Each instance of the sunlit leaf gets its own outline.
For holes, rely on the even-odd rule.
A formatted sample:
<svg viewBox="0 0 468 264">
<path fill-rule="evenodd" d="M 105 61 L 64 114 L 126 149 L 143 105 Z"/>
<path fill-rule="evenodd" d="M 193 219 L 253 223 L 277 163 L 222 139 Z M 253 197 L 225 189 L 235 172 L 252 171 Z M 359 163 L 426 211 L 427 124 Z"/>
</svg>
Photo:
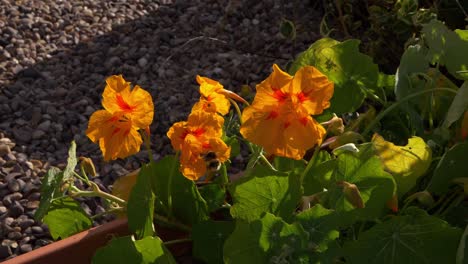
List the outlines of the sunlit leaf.
<svg viewBox="0 0 468 264">
<path fill-rule="evenodd" d="M 63 180 L 65 181 L 75 176 L 72 175 L 77 164 L 76 151 L 76 145 L 74 141 L 72 141 L 68 153 L 67 164 L 63 172 Z"/>
<path fill-rule="evenodd" d="M 458 120 L 468 108 L 468 82 L 466 81 L 465 81 L 458 91 L 448 111 L 445 119 L 442 125 L 445 129 L 446 128 L 450 127 L 450 125 Z"/>
<path fill-rule="evenodd" d="M 383 170 L 383 166 L 378 157 L 373 154 L 368 144 L 366 148 L 362 147 L 358 153 L 348 152 L 340 154 L 337 159 L 337 164 L 330 181 L 330 185 L 326 187 L 328 191 L 326 194 L 328 208 L 334 209 L 338 212 L 347 213 L 342 217 L 350 217 L 349 221 L 352 222 L 354 216 L 358 219 L 371 219 L 381 216 L 386 208 L 386 202 L 392 197 L 395 187 L 395 183 L 393 177 Z M 344 192 L 342 182 L 356 185 L 359 191 L 364 207 L 365 208 L 358 208 L 349 201 Z"/>
<path fill-rule="evenodd" d="M 241 263 L 245 264 L 274 263 L 281 263 L 287 259 L 292 259 L 293 255 L 298 252 L 305 249 L 308 235 L 300 225 L 296 223 L 292 224 L 288 224 L 280 218 L 268 213 L 266 213 L 262 218 L 249 223 L 243 220 L 236 220 L 236 225 L 233 233 L 229 236 L 224 245 L 224 263 Z"/>
<path fill-rule="evenodd" d="M 309 65 L 316 65 L 318 56 L 323 49 L 333 46 L 341 42 L 330 38 L 321 38 L 315 42 L 305 51 L 299 54 L 297 58 L 293 62 L 289 70 L 289 74 L 294 75 L 301 67 Z"/>
<path fill-rule="evenodd" d="M 257 166 L 251 174 L 251 176 L 244 177 L 234 183 L 230 188 L 230 192 L 233 198 L 233 205 L 231 208 L 231 215 L 235 218 L 244 219 L 248 221 L 258 219 L 263 213 L 268 212 L 287 219 L 292 217 L 292 213 L 295 209 L 301 195 L 299 176 L 273 171 L 263 166 Z"/>
<path fill-rule="evenodd" d="M 406 210 L 405 215 L 394 217 L 387 221 L 376 225 L 359 235 L 358 241 L 350 241 L 345 244 L 345 252 L 347 263 L 381 263 L 402 264 L 409 263 L 413 264 L 424 263 L 454 263 L 457 246 L 462 233 L 460 229 L 451 227 L 444 221 L 436 217 L 430 216 L 424 211 L 414 207 Z"/>
<path fill-rule="evenodd" d="M 430 165 L 432 157 L 432 152 L 429 146 L 425 143 L 423 139 L 418 137 L 413 137 L 408 140 L 408 144 L 405 146 L 397 146 L 392 143 L 387 141 L 379 135 L 375 134 L 372 139 L 372 143 L 377 154 L 384 165 L 386 171 L 390 172 L 394 177 L 397 184 L 397 190 L 399 195 L 401 196 L 415 186 L 417 179 L 421 176 L 425 174 Z"/>
<path fill-rule="evenodd" d="M 437 194 L 441 194 L 445 193 L 448 189 L 450 185 L 454 184 L 453 179 L 457 178 L 468 177 L 468 164 L 467 160 L 468 146 L 468 142 L 464 142 L 454 146 L 445 153 L 435 169 L 432 179 L 427 188 L 429 192 Z"/>
<path fill-rule="evenodd" d="M 34 215 L 35 221 L 41 221 L 46 214 L 50 207 L 52 199 L 56 196 L 61 185 L 62 180 L 63 176 L 63 172 L 59 169 L 55 167 L 51 167 L 44 176 L 41 183 L 41 195 L 40 204 Z"/>
<path fill-rule="evenodd" d="M 92 226 L 92 222 L 81 207 L 80 204 L 71 198 L 67 197 L 62 199 L 57 199 L 52 202 L 48 212 L 44 218 L 44 223 L 48 225 L 52 237 L 56 240 L 60 238 L 63 239 L 80 232 L 86 230 Z"/>
</svg>

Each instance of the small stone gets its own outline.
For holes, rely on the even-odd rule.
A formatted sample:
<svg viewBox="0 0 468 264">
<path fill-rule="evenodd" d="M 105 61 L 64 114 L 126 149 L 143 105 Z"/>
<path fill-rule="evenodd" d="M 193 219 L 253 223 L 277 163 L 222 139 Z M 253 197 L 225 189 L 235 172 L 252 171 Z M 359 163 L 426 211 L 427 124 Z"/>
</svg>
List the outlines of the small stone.
<svg viewBox="0 0 468 264">
<path fill-rule="evenodd" d="M 148 62 L 146 58 L 144 57 L 140 58 L 138 61 L 138 65 L 142 68 L 144 68 L 147 64 Z"/>
<path fill-rule="evenodd" d="M 7 208 L 4 206 L 0 206 L 0 216 L 4 215 L 7 211 Z"/>
<path fill-rule="evenodd" d="M 22 238 L 22 236 L 21 232 L 12 232 L 8 233 L 8 238 L 12 240 L 18 240 Z"/>
<path fill-rule="evenodd" d="M 18 225 L 23 230 L 27 229 L 29 227 L 33 226 L 35 222 L 35 221 L 29 218 L 19 222 Z"/>
<path fill-rule="evenodd" d="M 0 245 L 0 259 L 4 259 L 8 257 L 13 254 L 13 253 L 10 246 L 6 245 Z"/>
<path fill-rule="evenodd" d="M 37 129 L 38 129 L 45 132 L 49 131 L 50 125 L 51 127 L 51 122 L 48 120 L 45 121 L 38 125 Z"/>
<path fill-rule="evenodd" d="M 20 246 L 21 253 L 22 252 L 24 253 L 32 251 L 32 245 L 30 244 L 24 244 Z"/>
<path fill-rule="evenodd" d="M 44 246 L 49 244 L 53 241 L 46 239 L 37 239 L 35 243 L 35 246 Z"/>
<path fill-rule="evenodd" d="M 26 208 L 29 209 L 37 209 L 39 206 L 40 202 L 37 200 L 35 201 L 28 201 L 26 205 Z"/>
<path fill-rule="evenodd" d="M 11 192 L 19 192 L 21 189 L 20 183 L 15 179 L 11 179 L 8 183 L 8 187 Z"/>
<path fill-rule="evenodd" d="M 14 201 L 12 205 L 9 208 L 9 212 L 10 216 L 15 217 L 17 217 L 23 214 L 24 213 L 24 209 L 23 207 L 18 201 Z"/>
<path fill-rule="evenodd" d="M 33 234 L 43 234 L 44 231 L 43 230 L 40 226 L 33 226 L 31 229 Z"/>
<path fill-rule="evenodd" d="M 11 153 L 11 150 L 9 146 L 7 145 L 0 144 L 0 157 L 2 157 L 7 154 Z"/>
<path fill-rule="evenodd" d="M 41 130 L 35 130 L 32 134 L 32 139 L 39 139 L 45 136 L 45 132 Z"/>
<path fill-rule="evenodd" d="M 17 201 L 21 199 L 24 196 L 21 193 L 17 192 L 10 194 L 5 196 L 2 201 L 5 206 L 10 207 L 13 203 L 13 201 Z"/>
</svg>

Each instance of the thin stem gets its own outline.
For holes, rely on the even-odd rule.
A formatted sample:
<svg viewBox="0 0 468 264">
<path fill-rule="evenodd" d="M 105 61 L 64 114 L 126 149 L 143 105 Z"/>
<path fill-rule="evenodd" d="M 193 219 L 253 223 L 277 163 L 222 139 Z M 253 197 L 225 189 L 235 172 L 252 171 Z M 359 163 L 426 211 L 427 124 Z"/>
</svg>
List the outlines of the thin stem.
<svg viewBox="0 0 468 264">
<path fill-rule="evenodd" d="M 169 219 L 172 219 L 173 212 L 172 209 L 172 183 L 174 175 L 175 170 L 176 168 L 177 162 L 179 155 L 179 151 L 177 151 L 175 155 L 173 164 L 169 175 L 167 189 L 168 196 L 167 199 L 168 211 L 168 215 Z"/>
<path fill-rule="evenodd" d="M 418 92 L 412 94 L 407 96 L 399 101 L 393 104 L 383 111 L 379 113 L 367 127 L 361 135 L 366 136 L 377 123 L 385 116 L 390 112 L 401 105 L 403 103 L 413 98 L 421 95 L 427 93 L 429 93 L 437 91 L 446 91 L 451 92 L 457 95 L 457 91 L 455 91 L 449 88 L 432 88 L 434 89 L 430 89 Z"/>
<path fill-rule="evenodd" d="M 228 98 L 228 99 L 234 107 L 238 115 L 239 121 L 239 122 L 242 126 L 242 113 L 239 106 L 236 101 L 230 98 Z"/>
<path fill-rule="evenodd" d="M 146 132 L 149 132 L 149 127 L 148 129 L 141 133 L 142 135 L 143 133 L 143 137 L 146 149 L 147 149 L 148 153 L 149 163 L 154 162 L 154 159 L 152 154 L 151 145 L 150 135 Z"/>
<path fill-rule="evenodd" d="M 87 175 L 84 169 L 84 167 L 82 164 L 80 167 L 81 172 L 83 176 L 83 178 L 82 178 L 78 176 L 81 179 L 85 181 L 84 182 L 88 184 L 89 186 L 89 180 Z M 77 175 L 79 175 L 78 174 L 74 172 L 76 176 Z"/>
<path fill-rule="evenodd" d="M 162 243 L 166 246 L 175 244 L 179 243 L 190 242 L 193 240 L 189 238 L 186 238 L 182 239 L 178 239 L 165 242 Z"/>
<path fill-rule="evenodd" d="M 73 197 L 98 197 L 106 199 L 115 202 L 121 206 L 124 207 L 127 205 L 126 201 L 120 198 L 105 192 L 101 191 L 97 185 L 93 182 L 90 182 L 91 186 L 93 190 L 91 191 L 83 191 L 74 186 L 71 187 L 71 191 L 73 191 L 69 194 Z"/>
<path fill-rule="evenodd" d="M 115 207 L 117 208 L 112 208 L 102 213 L 101 213 L 91 216 L 91 219 L 95 219 L 105 215 L 108 214 L 118 212 L 120 211 L 121 212 L 125 211 L 125 208 L 123 207 Z"/>
<path fill-rule="evenodd" d="M 73 173 L 75 176 L 89 185 L 90 185 L 89 180 L 84 178 L 80 175 L 74 171 L 73 172 Z"/>
<path fill-rule="evenodd" d="M 316 162 L 317 156 L 320 150 L 320 147 L 318 146 L 317 145 L 314 151 L 313 155 L 309 161 L 306 167 L 300 177 L 300 181 L 302 185 L 302 183 L 304 178 L 312 167 Z"/>
<path fill-rule="evenodd" d="M 223 186 L 229 183 L 229 178 L 227 172 L 227 168 L 225 164 L 223 163 L 221 166 L 221 171 L 220 169 L 221 175 L 221 183 Z"/>
<path fill-rule="evenodd" d="M 192 229 L 188 226 L 178 222 L 172 221 L 165 217 L 160 215 L 154 214 L 154 219 L 159 222 L 165 225 L 166 226 L 178 229 L 183 231 L 190 232 L 191 230 Z"/>
</svg>

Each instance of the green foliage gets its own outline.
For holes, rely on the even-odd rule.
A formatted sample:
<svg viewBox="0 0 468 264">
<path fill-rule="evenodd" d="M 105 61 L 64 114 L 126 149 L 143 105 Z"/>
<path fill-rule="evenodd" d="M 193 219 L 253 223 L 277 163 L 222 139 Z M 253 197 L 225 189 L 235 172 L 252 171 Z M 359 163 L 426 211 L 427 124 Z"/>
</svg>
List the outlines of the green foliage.
<svg viewBox="0 0 468 264">
<path fill-rule="evenodd" d="M 233 232 L 226 241 L 224 245 L 224 263 L 282 263 L 281 261 L 297 262 L 296 254 L 305 249 L 307 244 L 308 235 L 300 225 L 296 223 L 292 224 L 288 224 L 280 218 L 268 213 L 254 221 L 250 222 L 242 220 L 236 220 L 236 225 Z"/>
<path fill-rule="evenodd" d="M 361 234 L 356 241 L 351 241 L 346 243 L 344 249 L 347 260 L 351 263 L 453 263 L 461 233 L 460 229 L 451 227 L 445 222 L 436 217 L 430 216 L 424 211 L 413 207 L 406 210 L 404 215 L 396 216 L 387 221 L 376 225 L 367 231 Z"/>
<path fill-rule="evenodd" d="M 168 214 L 168 182 L 171 177 L 172 179 L 171 190 L 173 215 L 178 219 L 184 223 L 191 224 L 207 219 L 208 210 L 206 201 L 203 199 L 194 182 L 187 179 L 180 173 L 178 169 L 180 165 L 178 160 L 173 156 L 167 156 L 154 164 L 154 169 L 155 175 L 152 181 L 153 187 L 153 192 L 156 196 L 156 212 L 164 214 Z"/>
<path fill-rule="evenodd" d="M 155 196 L 152 190 L 152 179 L 156 173 L 156 166 L 154 162 L 142 166 L 137 178 L 136 183 L 131 192 L 127 207 L 127 213 L 129 229 L 136 234 L 136 238 L 140 239 L 145 237 L 154 235 L 153 216 L 154 212 Z"/>
<path fill-rule="evenodd" d="M 125 237 L 115 238 L 106 246 L 97 250 L 92 260 L 92 264 L 104 264 L 108 263 L 123 264 L 131 263 L 152 264 L 175 264 L 176 262 L 159 237 L 146 237 L 141 240 L 133 240 L 131 236 L 127 236 Z"/>
<path fill-rule="evenodd" d="M 89 228 L 92 226 L 92 220 L 89 218 L 81 207 L 79 203 L 72 199 L 73 198 L 65 197 L 67 198 L 57 199 L 52 202 L 48 211 L 44 218 L 44 223 L 48 225 L 50 232 L 52 236 L 55 240 L 60 238 L 63 239 Z"/>
<path fill-rule="evenodd" d="M 38 208 L 35 213 L 34 217 L 37 221 L 41 221 L 46 214 L 50 207 L 51 202 L 54 197 L 56 197 L 60 187 L 63 176 L 63 172 L 59 169 L 55 167 L 51 167 L 43 178 L 41 184 L 41 195 L 40 204 Z"/>
<path fill-rule="evenodd" d="M 349 218 L 356 217 L 363 219 L 367 219 L 371 220 L 382 215 L 386 203 L 392 196 L 395 190 L 395 182 L 392 176 L 383 170 L 382 162 L 370 151 L 364 149 L 357 153 L 347 152 L 340 154 L 337 159 L 337 164 L 331 178 L 331 184 L 327 186 L 328 190 L 327 196 L 329 208 L 335 209 L 340 212 L 349 212 Z M 356 204 L 345 194 L 343 187 L 338 183 L 345 182 L 356 185 L 359 190 L 361 198 L 364 204 L 364 208 L 356 208 Z"/>
<path fill-rule="evenodd" d="M 234 222 L 223 221 L 225 222 L 208 220 L 198 223 L 193 226 L 192 234 L 193 244 L 193 255 L 198 259 L 202 260 L 208 264 L 215 263 L 223 263 L 223 246 L 225 241 L 233 231 L 234 227 Z"/>
<path fill-rule="evenodd" d="M 450 186 L 450 185 L 454 184 L 453 179 L 458 178 L 464 177 L 468 177 L 468 163 L 466 162 L 467 158 L 468 148 L 468 142 L 464 142 L 456 145 L 446 152 L 438 164 L 434 171 L 434 174 L 429 185 L 428 184 L 427 190 L 436 194 L 442 194 L 446 192 Z"/>
<path fill-rule="evenodd" d="M 257 219 L 266 212 L 288 219 L 292 218 L 292 213 L 295 209 L 301 195 L 299 177 L 285 173 L 281 173 L 262 166 L 257 166 L 249 177 L 244 177 L 233 184 L 230 188 L 230 192 L 233 198 L 234 205 L 231 208 L 231 214 L 234 218 L 243 219 L 247 221 L 251 221 Z"/>
</svg>

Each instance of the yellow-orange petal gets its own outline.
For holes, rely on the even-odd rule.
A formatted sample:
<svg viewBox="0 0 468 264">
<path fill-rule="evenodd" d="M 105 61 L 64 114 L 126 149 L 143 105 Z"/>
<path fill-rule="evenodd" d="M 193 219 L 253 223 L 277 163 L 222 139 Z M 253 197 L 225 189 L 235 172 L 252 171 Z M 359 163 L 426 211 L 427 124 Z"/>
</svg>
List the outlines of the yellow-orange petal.
<svg viewBox="0 0 468 264">
<path fill-rule="evenodd" d="M 124 81 L 122 76 L 112 76 L 108 78 L 107 84 L 104 90 L 102 104 L 105 109 L 111 113 L 123 113 L 127 118 L 132 119 L 133 124 L 138 128 L 143 129 L 152 123 L 154 112 L 154 104 L 151 95 L 146 91 L 137 85 L 132 89 L 130 89 L 130 83 Z"/>
<path fill-rule="evenodd" d="M 330 106 L 330 99 L 332 98 L 334 90 L 334 84 L 326 76 L 313 66 L 305 66 L 298 70 L 293 78 L 290 93 L 294 96 L 296 96 L 295 100 L 303 105 L 307 110 L 310 115 L 322 114 L 323 110 Z"/>
<path fill-rule="evenodd" d="M 105 110 L 99 110 L 91 115 L 86 134 L 95 143 L 99 142 L 100 148 L 106 161 L 120 158 L 124 158 L 130 155 L 137 153 L 140 149 L 142 141 L 141 136 L 132 124 L 130 120 L 123 118 L 123 116 L 118 114 L 112 114 Z"/>
<path fill-rule="evenodd" d="M 168 131 L 166 135 L 167 135 L 171 142 L 172 147 L 177 151 L 181 150 L 183 145 L 186 132 L 187 123 L 186 121 L 182 121 L 180 122 L 174 123 Z"/>
<path fill-rule="evenodd" d="M 204 111 L 210 113 L 216 113 L 217 111 L 216 105 L 212 102 L 208 101 L 204 99 L 200 99 L 197 103 L 196 102 L 192 108 L 191 112 L 202 111 Z"/>
<path fill-rule="evenodd" d="M 273 71 L 269 77 L 256 86 L 257 91 L 252 105 L 272 106 L 276 105 L 285 98 L 286 93 L 290 90 L 289 87 L 293 78 L 293 77 L 279 68 L 275 63 L 273 66 Z"/>
<path fill-rule="evenodd" d="M 199 131 L 203 137 L 222 137 L 222 128 L 224 123 L 224 119 L 221 116 L 208 113 L 201 111 L 195 111 L 190 114 L 187 121 L 187 127 L 192 131 Z"/>
<path fill-rule="evenodd" d="M 216 92 L 219 90 L 223 89 L 223 85 L 220 83 L 216 81 L 206 77 L 203 77 L 198 75 L 197 74 L 196 79 L 200 86 L 200 94 L 203 96 L 207 97 Z"/>
<path fill-rule="evenodd" d="M 284 130 L 284 135 L 287 141 L 287 144 L 293 148 L 298 149 L 302 154 L 300 158 L 304 155 L 306 151 L 316 145 L 321 143 L 327 131 L 316 121 L 312 117 L 308 116 L 304 116 L 290 121 L 290 125 Z"/>
</svg>

